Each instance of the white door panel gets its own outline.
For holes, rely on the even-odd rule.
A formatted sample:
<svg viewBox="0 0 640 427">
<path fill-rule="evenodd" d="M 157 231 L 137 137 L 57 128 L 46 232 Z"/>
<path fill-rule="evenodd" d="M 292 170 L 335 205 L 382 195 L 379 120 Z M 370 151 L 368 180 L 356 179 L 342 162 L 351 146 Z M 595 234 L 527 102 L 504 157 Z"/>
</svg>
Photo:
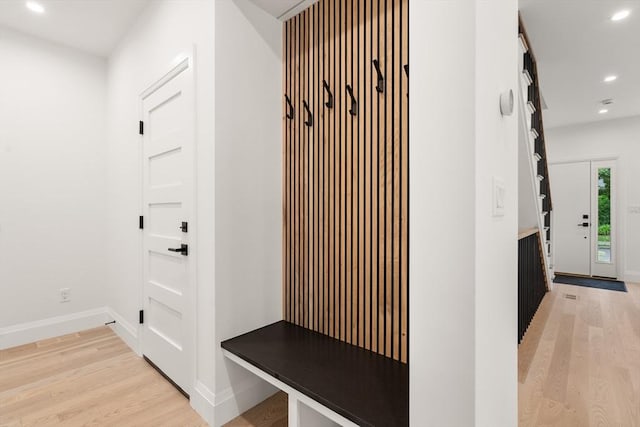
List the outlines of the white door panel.
<svg viewBox="0 0 640 427">
<path fill-rule="evenodd" d="M 555 271 L 559 273 L 567 273 L 583 275 L 590 275 L 590 267 L 591 235 L 590 231 L 591 215 L 591 192 L 590 188 L 591 176 L 591 167 L 589 162 L 550 165 L 550 178 L 552 185 L 554 208 L 554 228 Z M 582 226 L 583 222 L 590 226 Z"/>
<path fill-rule="evenodd" d="M 142 101 L 142 112 L 144 125 L 142 167 L 144 224 L 143 245 L 143 294 L 145 315 L 142 339 L 142 353 L 188 394 L 191 390 L 192 380 L 193 322 L 191 304 L 194 281 L 192 258 L 187 254 L 169 251 L 187 244 L 190 252 L 194 249 L 189 234 L 181 230 L 182 221 L 189 224 L 189 232 L 193 232 L 194 120 L 194 105 L 191 61 L 187 59 L 173 70 L 173 75 L 165 79 L 144 95 Z"/>
</svg>

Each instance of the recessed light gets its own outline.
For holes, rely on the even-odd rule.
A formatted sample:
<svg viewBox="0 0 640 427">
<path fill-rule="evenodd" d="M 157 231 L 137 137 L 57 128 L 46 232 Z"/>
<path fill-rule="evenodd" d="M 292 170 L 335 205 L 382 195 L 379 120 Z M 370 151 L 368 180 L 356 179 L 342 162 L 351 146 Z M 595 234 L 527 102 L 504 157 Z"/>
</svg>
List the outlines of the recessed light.
<svg viewBox="0 0 640 427">
<path fill-rule="evenodd" d="M 600 114 L 604 114 L 608 113 L 609 110 L 607 109 L 600 109 L 598 113 Z"/>
<path fill-rule="evenodd" d="M 619 76 L 613 75 L 609 75 L 604 78 L 604 82 L 608 82 L 607 83 L 615 81 L 618 77 Z"/>
<path fill-rule="evenodd" d="M 41 14 L 45 12 L 45 8 L 39 3 L 32 1 L 27 1 L 26 3 L 26 7 L 30 10 L 35 13 Z"/>
<path fill-rule="evenodd" d="M 626 18 L 630 15 L 630 11 L 628 10 L 624 10 L 620 11 L 615 13 L 615 14 L 611 16 L 611 20 L 614 21 L 618 21 L 622 20 Z"/>
</svg>

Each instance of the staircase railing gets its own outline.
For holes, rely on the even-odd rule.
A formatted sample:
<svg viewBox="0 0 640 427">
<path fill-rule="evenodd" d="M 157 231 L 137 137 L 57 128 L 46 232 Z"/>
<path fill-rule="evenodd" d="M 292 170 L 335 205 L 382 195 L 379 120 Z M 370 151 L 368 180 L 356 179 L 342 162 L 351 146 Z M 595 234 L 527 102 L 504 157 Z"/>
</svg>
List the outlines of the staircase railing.
<svg viewBox="0 0 640 427">
<path fill-rule="evenodd" d="M 544 271 L 544 264 L 542 258 L 542 252 L 541 239 L 537 229 L 533 229 L 520 234 L 518 246 L 518 343 L 521 342 L 543 298 L 547 291 L 547 276 Z"/>
<path fill-rule="evenodd" d="M 533 146 L 533 161 L 536 162 L 534 167 L 538 184 L 536 189 L 538 196 L 538 203 L 541 217 L 541 239 L 545 254 L 545 265 L 551 271 L 551 238 L 552 216 L 553 206 L 547 154 L 542 111 L 542 101 L 540 93 L 540 86 L 537 62 L 524 26 L 520 18 L 519 25 L 519 37 L 524 57 L 523 62 L 522 74 L 523 84 L 527 85 L 526 90 L 526 111 L 530 116 L 526 118 L 529 128 L 529 136 Z"/>
<path fill-rule="evenodd" d="M 552 276 L 551 240 L 552 215 L 553 207 L 542 110 L 543 103 L 540 92 L 540 84 L 536 58 L 531 48 L 531 44 L 521 19 L 520 19 L 519 35 L 522 57 L 522 73 L 520 89 L 520 109 L 525 127 L 524 144 L 519 149 L 526 147 L 533 189 L 529 196 L 535 198 L 537 226 L 520 234 L 519 239 L 518 266 L 518 343 L 522 340 L 546 292 L 551 288 Z"/>
</svg>

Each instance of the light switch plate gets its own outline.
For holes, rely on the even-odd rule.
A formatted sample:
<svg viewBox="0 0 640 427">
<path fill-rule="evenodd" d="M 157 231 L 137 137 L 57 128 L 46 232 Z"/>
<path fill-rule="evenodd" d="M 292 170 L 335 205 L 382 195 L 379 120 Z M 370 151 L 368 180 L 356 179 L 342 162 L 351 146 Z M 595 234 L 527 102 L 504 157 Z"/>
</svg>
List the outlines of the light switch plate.
<svg viewBox="0 0 640 427">
<path fill-rule="evenodd" d="M 505 215 L 505 196 L 506 188 L 504 182 L 501 178 L 494 176 L 493 179 L 493 199 L 492 203 L 493 209 L 493 217 L 500 217 Z"/>
</svg>

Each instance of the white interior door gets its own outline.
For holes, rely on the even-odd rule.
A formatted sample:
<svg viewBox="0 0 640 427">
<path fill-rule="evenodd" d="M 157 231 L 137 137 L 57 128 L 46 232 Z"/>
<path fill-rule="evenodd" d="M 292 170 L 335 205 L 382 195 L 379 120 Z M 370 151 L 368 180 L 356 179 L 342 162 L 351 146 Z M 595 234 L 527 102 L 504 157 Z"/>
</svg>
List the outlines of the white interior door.
<svg viewBox="0 0 640 427">
<path fill-rule="evenodd" d="M 591 251 L 591 162 L 580 162 L 578 163 L 555 164 L 550 166 L 550 178 L 552 185 L 553 198 L 554 230 L 555 270 L 558 273 L 566 273 L 582 275 L 590 275 Z"/>
<path fill-rule="evenodd" d="M 194 129 L 194 108 L 192 66 L 188 57 L 161 80 L 142 95 L 143 135 L 143 208 L 144 212 L 143 247 L 143 282 L 144 318 L 142 338 L 142 353 L 185 392 L 190 394 L 192 379 L 192 358 L 194 329 L 193 322 L 192 291 L 194 284 L 192 248 L 193 223 Z"/>
</svg>

